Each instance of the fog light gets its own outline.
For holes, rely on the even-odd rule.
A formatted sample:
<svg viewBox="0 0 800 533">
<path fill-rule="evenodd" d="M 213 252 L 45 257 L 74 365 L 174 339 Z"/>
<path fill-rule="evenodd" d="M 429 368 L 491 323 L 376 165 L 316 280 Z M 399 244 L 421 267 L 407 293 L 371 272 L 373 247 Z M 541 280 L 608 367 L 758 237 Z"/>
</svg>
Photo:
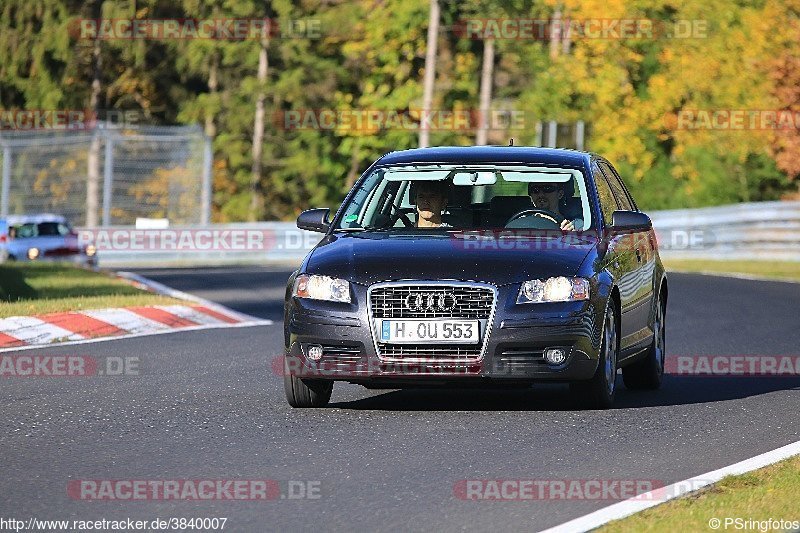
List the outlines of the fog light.
<svg viewBox="0 0 800 533">
<path fill-rule="evenodd" d="M 38 258 L 40 254 L 39 250 L 36 248 L 30 248 L 27 253 L 27 255 L 30 260 L 34 260 Z"/>
<path fill-rule="evenodd" d="M 308 348 L 308 358 L 315 361 L 319 361 L 322 357 L 323 353 L 322 347 L 319 345 L 310 345 Z"/>
<path fill-rule="evenodd" d="M 564 349 L 558 348 L 550 348 L 545 351 L 545 358 L 548 363 L 556 365 L 561 364 L 566 360 L 566 353 Z"/>
</svg>

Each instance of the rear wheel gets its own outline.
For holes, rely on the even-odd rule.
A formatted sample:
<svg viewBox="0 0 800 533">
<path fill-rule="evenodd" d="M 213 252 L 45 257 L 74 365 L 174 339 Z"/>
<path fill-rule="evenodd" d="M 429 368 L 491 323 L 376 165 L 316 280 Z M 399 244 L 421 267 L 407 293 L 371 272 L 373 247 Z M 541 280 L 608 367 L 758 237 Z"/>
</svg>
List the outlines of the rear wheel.
<svg viewBox="0 0 800 533">
<path fill-rule="evenodd" d="M 610 300 L 606 313 L 603 334 L 603 338 L 600 351 L 600 359 L 597 370 L 592 379 L 582 382 L 575 382 L 570 384 L 571 390 L 578 395 L 583 404 L 590 408 L 604 409 L 612 407 L 615 397 L 618 351 L 617 333 L 614 304 Z"/>
<path fill-rule="evenodd" d="M 325 407 L 329 402 L 331 397 L 333 386 L 333 381 L 329 380 L 313 379 L 302 379 L 290 374 L 288 367 L 284 363 L 284 386 L 287 402 L 294 408 Z"/>
<path fill-rule="evenodd" d="M 655 311 L 654 330 L 653 340 L 644 359 L 623 368 L 623 378 L 626 388 L 634 390 L 639 389 L 658 389 L 661 385 L 663 377 L 666 350 L 665 349 L 665 311 L 663 301 L 659 301 Z"/>
</svg>

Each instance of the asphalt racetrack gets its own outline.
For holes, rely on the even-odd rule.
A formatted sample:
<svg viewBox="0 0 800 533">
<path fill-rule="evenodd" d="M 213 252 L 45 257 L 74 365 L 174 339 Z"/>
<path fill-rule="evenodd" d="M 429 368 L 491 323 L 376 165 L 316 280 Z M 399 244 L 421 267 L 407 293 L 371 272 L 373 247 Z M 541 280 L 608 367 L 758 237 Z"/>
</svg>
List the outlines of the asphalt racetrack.
<svg viewBox="0 0 800 533">
<path fill-rule="evenodd" d="M 667 376 L 660 392 L 626 391 L 620 375 L 616 408 L 606 411 L 578 410 L 564 385 L 537 386 L 529 390 L 438 390 L 370 391 L 355 385 L 336 383 L 329 408 L 293 410 L 285 402 L 282 380 L 271 364 L 282 352 L 282 304 L 288 269 L 257 267 L 223 267 L 205 269 L 139 270 L 139 274 L 252 315 L 276 321 L 272 326 L 186 332 L 28 351 L 28 355 L 87 355 L 95 357 L 138 357 L 140 375 L 50 378 L 0 377 L 0 469 L 0 518 L 83 519 L 228 518 L 224 531 L 313 530 L 440 530 L 544 529 L 616 502 L 595 500 L 473 501 L 458 498 L 457 483 L 467 479 L 587 480 L 592 479 L 657 480 L 667 485 L 800 440 L 800 381 L 796 378 Z M 670 273 L 667 337 L 668 355 L 800 355 L 800 285 Z M 301 487 L 319 497 L 262 501 L 83 501 L 67 494 L 69 480 L 240 479 L 276 479 L 284 496 L 298 495 Z"/>
</svg>

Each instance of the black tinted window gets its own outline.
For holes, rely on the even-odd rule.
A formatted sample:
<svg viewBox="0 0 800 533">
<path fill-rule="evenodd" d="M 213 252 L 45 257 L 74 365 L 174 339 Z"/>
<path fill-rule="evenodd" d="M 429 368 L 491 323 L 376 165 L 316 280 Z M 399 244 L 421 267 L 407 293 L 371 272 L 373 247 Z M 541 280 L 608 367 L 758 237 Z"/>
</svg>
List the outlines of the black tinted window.
<svg viewBox="0 0 800 533">
<path fill-rule="evenodd" d="M 44 222 L 37 225 L 38 232 L 38 236 L 64 236 L 69 234 L 69 228 L 65 224 L 54 222 Z"/>
<path fill-rule="evenodd" d="M 29 238 L 36 237 L 38 233 L 36 224 L 23 224 L 14 228 L 15 238 Z"/>
<path fill-rule="evenodd" d="M 617 208 L 617 204 L 611 189 L 603 174 L 595 163 L 592 168 L 592 172 L 598 193 L 603 220 L 606 225 L 610 225 L 612 221 L 612 214 Z"/>
<path fill-rule="evenodd" d="M 599 165 L 606 176 L 615 198 L 620 209 L 625 210 L 636 210 L 636 209 L 628 195 L 616 171 L 604 162 L 599 162 Z"/>
<path fill-rule="evenodd" d="M 70 227 L 64 223 L 54 222 L 43 222 L 38 224 L 30 223 L 23 224 L 13 228 L 14 232 L 14 237 L 19 239 L 28 238 L 52 236 L 67 236 L 71 231 Z"/>
</svg>

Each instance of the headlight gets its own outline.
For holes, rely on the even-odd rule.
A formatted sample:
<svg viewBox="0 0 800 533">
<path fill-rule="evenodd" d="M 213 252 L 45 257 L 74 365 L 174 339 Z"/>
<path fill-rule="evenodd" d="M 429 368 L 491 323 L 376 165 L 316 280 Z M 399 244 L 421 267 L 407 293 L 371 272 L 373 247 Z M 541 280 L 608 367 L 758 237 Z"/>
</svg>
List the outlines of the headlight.
<svg viewBox="0 0 800 533">
<path fill-rule="evenodd" d="M 90 244 L 86 246 L 85 251 L 86 255 L 90 257 L 94 256 L 95 255 L 97 250 L 95 246 Z"/>
<path fill-rule="evenodd" d="M 517 304 L 528 303 L 553 302 L 561 302 L 587 300 L 589 299 L 589 280 L 584 278 L 551 277 L 545 280 L 541 280 L 537 279 L 524 282 L 520 289 L 517 300 Z"/>
<path fill-rule="evenodd" d="M 40 254 L 40 251 L 36 248 L 30 248 L 27 253 L 27 255 L 30 260 L 34 260 L 38 258 Z"/>
<path fill-rule="evenodd" d="M 351 302 L 349 281 L 326 276 L 310 275 L 299 275 L 295 281 L 293 293 L 296 297 L 341 302 Z"/>
</svg>

